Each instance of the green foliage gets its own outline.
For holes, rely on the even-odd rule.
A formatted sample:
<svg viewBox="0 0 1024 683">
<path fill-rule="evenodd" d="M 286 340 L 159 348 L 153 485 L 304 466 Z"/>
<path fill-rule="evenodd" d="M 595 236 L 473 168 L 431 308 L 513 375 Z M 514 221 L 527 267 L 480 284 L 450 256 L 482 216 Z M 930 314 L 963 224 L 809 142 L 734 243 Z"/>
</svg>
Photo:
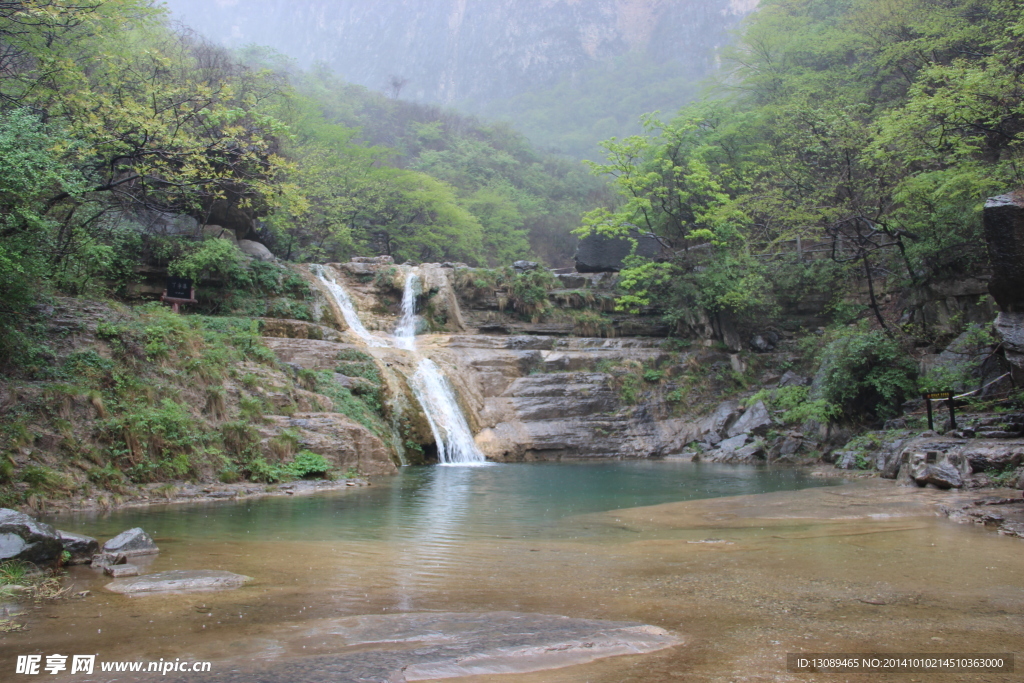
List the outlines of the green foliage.
<svg viewBox="0 0 1024 683">
<path fill-rule="evenodd" d="M 0 565 L 0 586 L 9 585 L 19 585 L 28 578 L 31 568 L 29 563 L 18 560 L 4 560 Z"/>
<path fill-rule="evenodd" d="M 556 285 L 556 279 L 547 269 L 537 269 L 515 275 L 506 280 L 506 289 L 508 296 L 508 300 L 512 305 L 513 309 L 523 317 L 535 322 L 539 321 L 543 315 L 552 309 L 552 304 L 548 297 L 548 292 Z"/>
<path fill-rule="evenodd" d="M 774 412 L 783 411 L 780 417 L 783 424 L 798 425 L 810 420 L 825 424 L 835 421 L 842 416 L 842 409 L 822 398 L 811 400 L 809 387 L 790 386 L 773 389 L 763 389 L 744 401 L 745 405 L 750 406 L 761 400 Z"/>
<path fill-rule="evenodd" d="M 249 278 L 245 268 L 246 258 L 228 239 L 206 239 L 187 253 L 169 264 L 168 271 L 172 275 L 189 279 L 196 283 L 203 279 L 215 278 L 230 286 L 248 283 Z"/>
<path fill-rule="evenodd" d="M 881 277 L 912 283 L 975 272 L 986 258 L 980 226 L 981 198 L 1023 184 L 1020 121 L 1024 98 L 1016 84 L 1023 65 L 1019 5 L 1012 0 L 902 0 L 884 5 L 871 0 L 770 0 L 751 15 L 736 46 L 729 51 L 729 66 L 715 95 L 664 122 L 645 116 L 642 134 L 605 141 L 606 162 L 590 164 L 593 172 L 613 179 L 619 200 L 585 214 L 579 234 L 626 236 L 633 230 L 656 234 L 670 255 L 655 263 L 635 260 L 621 274 L 620 310 L 658 309 L 676 321 L 696 307 L 751 316 L 772 315 L 777 305 L 793 306 L 809 296 L 830 298 L 837 323 L 851 322 L 860 312 L 844 304 L 847 282 L 856 277 L 873 282 Z M 869 303 L 880 326 L 890 327 L 873 292 Z"/>
<path fill-rule="evenodd" d="M 329 473 L 331 469 L 330 465 L 323 456 L 307 450 L 302 450 L 296 454 L 294 460 L 288 465 L 288 469 L 291 475 L 296 478 L 320 478 L 324 477 Z"/>
<path fill-rule="evenodd" d="M 111 454 L 117 460 L 125 462 L 129 465 L 124 471 L 129 478 L 138 482 L 153 481 L 160 477 L 177 478 L 191 474 L 195 462 L 194 458 L 210 441 L 186 405 L 166 398 L 154 406 L 137 404 L 106 421 L 104 427 Z"/>
<path fill-rule="evenodd" d="M 627 373 L 619 378 L 619 397 L 622 402 L 628 405 L 632 405 L 636 404 L 639 398 L 641 389 L 641 379 L 638 375 L 631 373 Z"/>
<path fill-rule="evenodd" d="M 978 378 L 983 374 L 981 366 L 991 349 L 996 346 L 997 341 L 990 326 L 982 326 L 972 322 L 948 348 L 954 357 L 950 360 L 934 366 L 919 380 L 919 387 L 922 392 L 949 390 L 963 391 L 979 385 Z"/>
<path fill-rule="evenodd" d="M 820 373 L 823 379 L 820 398 L 842 409 L 844 416 L 853 419 L 873 418 L 882 419 L 898 415 L 902 402 L 916 391 L 917 366 L 896 341 L 880 331 L 867 331 L 861 328 L 844 328 L 837 332 L 822 352 Z"/>
<path fill-rule="evenodd" d="M 651 383 L 658 383 L 665 377 L 665 371 L 658 369 L 648 369 L 644 371 L 643 376 L 644 381 Z"/>
<path fill-rule="evenodd" d="M 383 420 L 384 409 L 380 400 L 379 383 L 377 389 L 367 394 L 355 395 L 348 389 L 337 383 L 330 372 L 316 372 L 317 392 L 330 398 L 334 403 L 334 410 L 347 416 L 382 437 L 387 434 L 388 430 Z"/>
</svg>

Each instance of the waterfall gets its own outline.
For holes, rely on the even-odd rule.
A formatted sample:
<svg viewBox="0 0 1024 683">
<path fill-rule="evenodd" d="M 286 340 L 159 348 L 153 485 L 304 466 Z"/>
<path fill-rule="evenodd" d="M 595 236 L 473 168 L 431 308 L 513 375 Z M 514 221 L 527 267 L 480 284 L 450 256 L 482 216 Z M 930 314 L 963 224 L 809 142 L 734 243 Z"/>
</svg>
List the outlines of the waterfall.
<svg viewBox="0 0 1024 683">
<path fill-rule="evenodd" d="M 395 342 L 397 347 L 411 351 L 420 357 L 416 371 L 409 379 L 412 390 L 423 409 L 437 445 L 439 465 L 453 464 L 466 465 L 487 463 L 484 457 L 476 446 L 473 436 L 450 385 L 436 364 L 416 351 L 415 335 L 416 323 L 415 317 L 417 277 L 411 269 L 406 277 L 402 303 L 402 315 L 395 333 Z"/>
<path fill-rule="evenodd" d="M 416 321 L 416 294 L 418 279 L 412 268 L 407 274 L 403 291 L 402 314 L 393 336 L 394 347 L 412 352 L 418 359 L 417 369 L 408 379 L 413 392 L 423 410 L 437 445 L 439 465 L 471 465 L 488 464 L 476 445 L 471 431 L 449 383 L 438 366 L 417 351 L 415 339 Z M 315 273 L 332 295 L 350 329 L 373 347 L 392 347 L 388 341 L 372 334 L 363 326 L 347 292 L 327 271 L 324 266 L 313 265 L 310 270 Z"/>
<path fill-rule="evenodd" d="M 411 351 L 415 351 L 416 314 L 416 286 L 418 279 L 411 269 L 405 280 L 401 309 L 401 317 L 394 333 L 396 345 L 400 348 Z"/>
<path fill-rule="evenodd" d="M 361 322 L 350 298 L 344 288 L 330 275 L 325 267 L 321 265 L 311 265 L 310 270 L 315 273 L 328 290 L 341 311 L 346 323 L 352 331 L 366 342 L 369 347 L 385 347 L 389 346 L 387 341 L 370 333 Z"/>
</svg>

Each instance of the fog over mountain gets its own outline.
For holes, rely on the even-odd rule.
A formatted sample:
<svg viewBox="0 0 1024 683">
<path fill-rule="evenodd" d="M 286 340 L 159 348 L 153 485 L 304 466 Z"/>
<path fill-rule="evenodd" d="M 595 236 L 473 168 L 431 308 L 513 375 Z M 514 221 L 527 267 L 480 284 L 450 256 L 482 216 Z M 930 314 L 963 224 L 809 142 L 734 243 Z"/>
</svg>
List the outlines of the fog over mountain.
<svg viewBox="0 0 1024 683">
<path fill-rule="evenodd" d="M 174 16 L 213 40 L 232 47 L 255 43 L 271 47 L 296 59 L 302 67 L 324 62 L 348 81 L 415 101 L 456 106 L 466 111 L 507 118 L 537 136 L 566 125 L 561 113 L 549 111 L 554 99 L 562 108 L 579 99 L 588 100 L 581 108 L 606 111 L 576 111 L 577 124 L 590 128 L 602 118 L 613 117 L 588 134 L 592 137 L 618 133 L 624 118 L 634 123 L 638 115 L 650 109 L 674 110 L 692 96 L 692 84 L 715 66 L 736 22 L 755 7 L 758 0 L 167 0 Z"/>
</svg>

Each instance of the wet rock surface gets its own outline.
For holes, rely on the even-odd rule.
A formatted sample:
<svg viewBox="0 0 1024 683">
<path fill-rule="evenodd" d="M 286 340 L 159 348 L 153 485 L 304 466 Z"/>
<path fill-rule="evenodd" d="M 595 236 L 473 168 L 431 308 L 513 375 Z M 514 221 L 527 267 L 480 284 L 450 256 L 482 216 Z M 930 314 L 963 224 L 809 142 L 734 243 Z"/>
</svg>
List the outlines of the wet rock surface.
<svg viewBox="0 0 1024 683">
<path fill-rule="evenodd" d="M 125 531 L 104 543 L 102 550 L 106 553 L 131 557 L 156 554 L 160 551 L 151 537 L 140 526 Z"/>
<path fill-rule="evenodd" d="M 70 554 L 70 560 L 65 564 L 86 564 L 91 562 L 93 556 L 98 553 L 99 549 L 98 541 L 92 537 L 61 530 L 57 530 L 63 546 L 63 550 Z"/>
<path fill-rule="evenodd" d="M 55 562 L 60 556 L 64 546 L 56 529 L 26 514 L 6 508 L 0 508 L 0 560 L 20 560 L 40 564 Z"/>
<path fill-rule="evenodd" d="M 337 654 L 265 663 L 257 667 L 241 667 L 229 672 L 214 672 L 203 677 L 216 682 L 336 681 L 340 682 L 382 681 L 398 683 L 492 674 L 524 673 L 586 663 L 607 657 L 648 653 L 682 644 L 684 639 L 661 628 L 634 622 L 576 619 L 562 616 L 508 612 L 462 613 L 443 612 L 360 616 L 322 621 L 308 630 L 309 634 L 336 642 Z M 162 680 L 187 680 L 168 676 Z"/>
<path fill-rule="evenodd" d="M 173 570 L 150 574 L 129 579 L 118 579 L 106 585 L 107 590 L 128 595 L 134 595 L 154 593 L 213 591 L 235 589 L 252 579 L 249 577 L 220 570 Z M 113 568 L 132 565 L 115 565 Z"/>
</svg>

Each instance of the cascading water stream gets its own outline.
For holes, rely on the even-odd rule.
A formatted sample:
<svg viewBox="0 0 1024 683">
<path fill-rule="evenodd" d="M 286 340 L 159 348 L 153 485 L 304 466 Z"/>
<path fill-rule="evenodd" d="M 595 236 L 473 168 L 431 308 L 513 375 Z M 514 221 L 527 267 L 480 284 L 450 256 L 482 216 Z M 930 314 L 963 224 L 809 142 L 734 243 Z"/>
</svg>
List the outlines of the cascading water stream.
<svg viewBox="0 0 1024 683">
<path fill-rule="evenodd" d="M 408 378 L 414 394 L 423 409 L 437 446 L 439 465 L 479 465 L 488 463 L 476 445 L 473 436 L 452 389 L 440 369 L 434 362 L 418 353 L 415 342 L 416 320 L 416 273 L 410 269 L 406 277 L 403 293 L 401 316 L 393 338 L 394 347 L 412 352 L 418 357 L 417 370 Z M 364 327 L 346 291 L 328 272 L 324 266 L 314 264 L 311 269 L 332 295 L 350 329 L 372 347 L 392 347 L 388 341 L 372 334 Z"/>
<path fill-rule="evenodd" d="M 417 277 L 411 269 L 406 278 L 404 285 L 400 319 L 394 334 L 396 347 L 415 352 L 416 312 L 416 289 Z"/>
<path fill-rule="evenodd" d="M 369 347 L 389 347 L 387 341 L 370 333 L 361 322 L 349 296 L 343 287 L 329 274 L 323 265 L 313 265 L 309 268 L 321 281 L 325 286 L 341 311 L 346 323 L 352 331 L 366 342 Z"/>
<path fill-rule="evenodd" d="M 407 275 L 403 292 L 402 315 L 395 333 L 395 343 L 397 347 L 411 351 L 420 357 L 415 373 L 409 379 L 412 390 L 423 409 L 437 445 L 439 465 L 466 465 L 485 464 L 486 460 L 476 445 L 472 433 L 450 386 L 437 365 L 429 359 L 417 353 L 415 343 L 416 275 L 411 269 Z"/>
</svg>

